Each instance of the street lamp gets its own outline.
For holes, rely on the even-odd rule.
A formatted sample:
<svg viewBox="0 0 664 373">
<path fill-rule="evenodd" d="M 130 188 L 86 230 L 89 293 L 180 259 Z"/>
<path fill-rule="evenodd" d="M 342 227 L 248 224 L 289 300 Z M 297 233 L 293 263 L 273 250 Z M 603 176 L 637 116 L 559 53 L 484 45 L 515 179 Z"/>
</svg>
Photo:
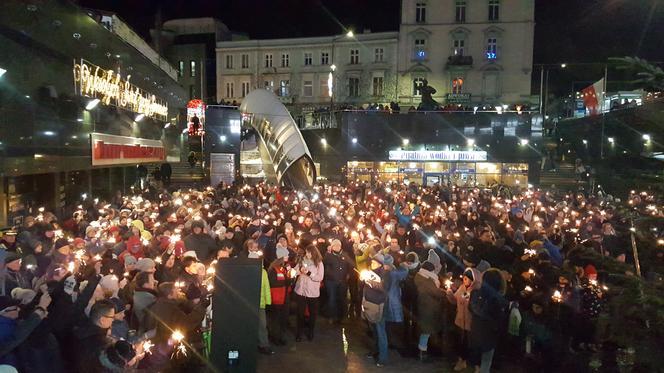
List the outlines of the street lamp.
<svg viewBox="0 0 664 373">
<path fill-rule="evenodd" d="M 613 137 L 609 137 L 608 140 L 609 143 L 614 144 L 615 141 Z"/>
<path fill-rule="evenodd" d="M 87 103 L 85 109 L 89 111 L 95 108 L 100 102 L 100 100 L 95 98 L 96 99 L 94 99 Z"/>
<path fill-rule="evenodd" d="M 475 140 L 471 138 L 468 138 L 467 141 L 467 145 L 471 147 L 475 144 Z"/>
<path fill-rule="evenodd" d="M 354 36 L 354 32 L 351 30 L 350 30 L 346 33 L 346 37 L 351 38 Z"/>
<path fill-rule="evenodd" d="M 355 138 L 351 138 L 353 139 L 351 140 L 353 144 L 357 144 L 358 140 L 358 139 L 354 137 Z"/>
<path fill-rule="evenodd" d="M 648 142 L 652 139 L 651 138 L 649 134 L 644 134 L 642 135 L 643 141 L 644 139 L 647 143 Z"/>
<path fill-rule="evenodd" d="M 408 138 L 404 138 L 402 141 L 402 143 L 405 147 L 406 146 L 409 144 L 409 140 Z"/>
<path fill-rule="evenodd" d="M 520 139 L 520 144 L 523 146 L 528 145 L 529 141 L 528 139 Z"/>
<path fill-rule="evenodd" d="M 560 66 L 562 67 L 560 68 L 566 68 L 567 66 L 567 64 L 566 63 L 562 63 Z"/>
</svg>

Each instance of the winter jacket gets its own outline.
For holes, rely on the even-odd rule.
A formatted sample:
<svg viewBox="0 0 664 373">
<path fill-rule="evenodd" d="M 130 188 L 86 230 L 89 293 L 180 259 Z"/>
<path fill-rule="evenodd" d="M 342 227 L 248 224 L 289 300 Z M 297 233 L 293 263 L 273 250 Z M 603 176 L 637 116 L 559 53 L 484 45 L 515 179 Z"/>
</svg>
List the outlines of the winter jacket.
<svg viewBox="0 0 664 373">
<path fill-rule="evenodd" d="M 187 313 L 183 310 L 182 305 L 176 300 L 163 298 L 159 298 L 147 311 L 150 318 L 156 327 L 156 335 L 153 340 L 155 344 L 165 343 L 170 337 L 174 330 L 179 330 L 186 336 L 196 329 L 203 319 L 205 314 L 205 308 L 200 304 L 196 305 L 191 312 Z"/>
<path fill-rule="evenodd" d="M 206 261 L 215 253 L 216 249 L 216 244 L 214 239 L 210 235 L 203 233 L 198 234 L 191 234 L 184 238 L 185 247 L 189 250 L 192 250 L 196 252 L 197 258 L 201 261 Z"/>
<path fill-rule="evenodd" d="M 408 270 L 404 268 L 397 268 L 392 270 L 385 272 L 383 276 L 384 286 L 386 290 L 387 296 L 384 313 L 385 321 L 390 322 L 404 322 L 403 308 L 401 301 L 401 283 L 405 280 L 408 275 Z"/>
<path fill-rule="evenodd" d="M 481 284 L 481 273 L 474 268 L 471 268 L 475 279 L 469 289 L 462 284 L 454 293 L 448 292 L 447 297 L 451 303 L 456 305 L 455 325 L 466 331 L 470 331 L 472 323 L 472 316 L 469 309 L 469 303 L 470 297 L 473 291 L 479 289 Z"/>
<path fill-rule="evenodd" d="M 42 320 L 36 313 L 31 313 L 25 320 L 19 321 L 0 316 L 0 365 L 9 365 L 19 368 L 18 359 L 15 353 L 15 349 L 26 340 Z"/>
<path fill-rule="evenodd" d="M 414 217 L 419 214 L 420 208 L 419 210 L 419 206 L 416 206 L 413 210 L 411 214 L 412 215 L 403 215 L 401 212 L 401 207 L 398 203 L 395 206 L 395 214 L 399 223 L 400 224 L 409 227 L 411 224 Z"/>
<path fill-rule="evenodd" d="M 268 278 L 270 286 L 271 300 L 271 305 L 283 305 L 287 302 L 288 288 L 288 274 L 285 268 L 281 267 L 272 267 L 268 272 Z"/>
<path fill-rule="evenodd" d="M 147 309 L 155 303 L 157 299 L 156 291 L 149 289 L 145 289 L 139 288 L 134 292 L 133 297 L 133 306 L 132 308 L 135 321 L 135 325 L 137 325 L 138 334 L 141 334 L 147 331 Z"/>
<path fill-rule="evenodd" d="M 544 247 L 547 251 L 550 257 L 551 261 L 552 264 L 558 267 L 562 267 L 563 263 L 563 257 L 560 248 L 552 243 L 552 242 L 548 239 L 544 241 Z"/>
<path fill-rule="evenodd" d="M 267 305 L 272 305 L 271 297 L 271 293 L 270 284 L 268 277 L 267 271 L 264 269 L 262 269 L 261 288 L 260 309 L 265 309 Z"/>
<path fill-rule="evenodd" d="M 476 348 L 483 352 L 490 351 L 496 347 L 501 328 L 507 325 L 507 302 L 501 293 L 485 283 L 483 283 L 481 287 L 471 293 L 469 304 L 469 308 L 472 318 L 472 325 L 469 338 L 471 348 Z"/>
<path fill-rule="evenodd" d="M 438 288 L 433 280 L 418 273 L 415 277 L 415 283 L 417 290 L 417 321 L 421 331 L 424 334 L 434 334 L 440 331 L 442 327 L 442 302 L 445 296 L 444 292 Z"/>
<path fill-rule="evenodd" d="M 84 323 L 76 327 L 73 332 L 75 342 L 73 348 L 67 350 L 75 355 L 75 367 L 77 372 L 82 373 L 87 372 L 88 367 L 94 364 L 100 352 L 110 345 L 112 341 L 108 336 L 108 330 L 101 328 L 93 323 L 87 318 Z"/>
<path fill-rule="evenodd" d="M 296 268 L 299 274 L 296 282 L 295 289 L 296 294 L 309 298 L 318 298 L 320 295 L 320 284 L 324 276 L 324 266 L 322 262 L 317 265 L 311 264 L 307 266 L 308 274 L 301 274 L 300 269 L 303 265 L 301 262 Z"/>
<path fill-rule="evenodd" d="M 352 271 L 353 267 L 352 263 L 346 254 L 342 251 L 338 253 L 326 253 L 323 260 L 325 276 L 325 281 L 330 281 L 343 282 L 347 281 L 350 271 Z"/>
</svg>

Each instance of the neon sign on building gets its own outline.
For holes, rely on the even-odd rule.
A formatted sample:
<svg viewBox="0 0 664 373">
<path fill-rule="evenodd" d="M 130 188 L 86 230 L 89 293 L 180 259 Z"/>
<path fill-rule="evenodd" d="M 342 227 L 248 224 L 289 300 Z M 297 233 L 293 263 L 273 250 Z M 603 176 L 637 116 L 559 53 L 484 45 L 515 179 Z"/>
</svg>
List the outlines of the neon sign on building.
<svg viewBox="0 0 664 373">
<path fill-rule="evenodd" d="M 120 73 L 112 70 L 105 70 L 84 60 L 80 60 L 80 64 L 75 62 L 73 71 L 76 90 L 78 94 L 89 97 L 99 99 L 102 103 L 119 107 L 149 117 L 161 120 L 167 120 L 168 112 L 168 107 L 165 101 L 137 87 L 129 82 L 131 75 L 127 76 L 126 80 L 122 79 Z"/>
</svg>

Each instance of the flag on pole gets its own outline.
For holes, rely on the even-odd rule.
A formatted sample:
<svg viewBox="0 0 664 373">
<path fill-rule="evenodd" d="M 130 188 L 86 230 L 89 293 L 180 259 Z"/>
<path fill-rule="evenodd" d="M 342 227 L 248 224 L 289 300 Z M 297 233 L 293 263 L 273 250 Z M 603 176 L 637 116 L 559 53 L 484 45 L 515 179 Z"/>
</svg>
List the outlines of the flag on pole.
<svg viewBox="0 0 664 373">
<path fill-rule="evenodd" d="M 597 115 L 603 110 L 602 106 L 604 99 L 604 78 L 585 88 L 581 91 L 584 104 L 590 115 Z"/>
</svg>

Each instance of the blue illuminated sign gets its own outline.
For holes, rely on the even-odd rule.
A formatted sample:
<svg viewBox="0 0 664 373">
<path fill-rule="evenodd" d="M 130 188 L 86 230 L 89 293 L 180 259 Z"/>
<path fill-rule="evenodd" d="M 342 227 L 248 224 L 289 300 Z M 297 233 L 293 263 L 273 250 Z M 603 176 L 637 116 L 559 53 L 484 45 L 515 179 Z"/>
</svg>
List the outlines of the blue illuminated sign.
<svg viewBox="0 0 664 373">
<path fill-rule="evenodd" d="M 487 59 L 488 59 L 492 60 L 497 58 L 497 54 L 494 52 L 489 52 L 485 53 L 487 54 Z"/>
<path fill-rule="evenodd" d="M 426 52 L 424 50 L 420 50 L 418 51 L 417 52 L 417 57 L 422 59 L 425 58 Z"/>
</svg>

